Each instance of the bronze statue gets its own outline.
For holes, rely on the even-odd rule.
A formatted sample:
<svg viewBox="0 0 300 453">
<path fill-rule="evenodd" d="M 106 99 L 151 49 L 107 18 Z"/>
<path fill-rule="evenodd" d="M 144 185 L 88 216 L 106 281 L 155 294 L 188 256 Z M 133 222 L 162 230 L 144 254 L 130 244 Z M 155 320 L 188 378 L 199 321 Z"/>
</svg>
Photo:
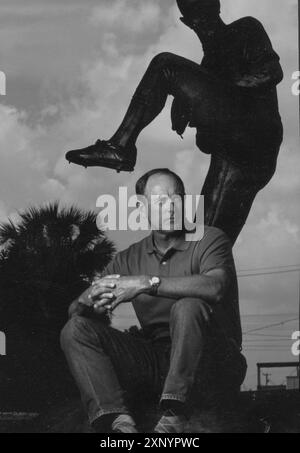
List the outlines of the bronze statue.
<svg viewBox="0 0 300 453">
<path fill-rule="evenodd" d="M 107 141 L 98 140 L 93 146 L 67 153 L 66 157 L 68 161 L 85 166 L 100 166 L 122 171 L 134 171 L 137 154 L 136 141 L 141 131 L 154 120 L 164 107 L 168 94 L 174 97 L 171 113 L 173 130 L 182 136 L 187 126 L 197 128 L 196 143 L 201 151 L 211 155 L 211 165 L 202 192 L 205 196 L 205 224 L 223 229 L 234 243 L 243 227 L 257 193 L 269 183 L 275 171 L 278 155 L 283 136 L 283 129 L 279 112 L 276 86 L 281 82 L 283 75 L 278 56 L 272 47 L 269 37 L 259 21 L 251 17 L 246 17 L 227 25 L 220 17 L 220 0 L 176 0 L 182 14 L 181 21 L 196 33 L 203 46 L 204 56 L 201 65 L 171 53 L 162 53 L 153 58 L 135 93 L 122 123 L 114 135 Z"/>
</svg>

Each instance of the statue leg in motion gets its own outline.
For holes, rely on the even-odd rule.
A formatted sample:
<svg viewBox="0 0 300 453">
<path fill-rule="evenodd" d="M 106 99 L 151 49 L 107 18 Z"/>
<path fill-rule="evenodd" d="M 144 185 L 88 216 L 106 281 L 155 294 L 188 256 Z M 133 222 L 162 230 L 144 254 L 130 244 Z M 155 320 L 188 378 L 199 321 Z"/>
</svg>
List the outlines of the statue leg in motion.
<svg viewBox="0 0 300 453">
<path fill-rule="evenodd" d="M 137 158 L 136 141 L 141 131 L 154 120 L 164 107 L 168 95 L 172 95 L 174 99 L 171 113 L 173 129 L 181 136 L 188 125 L 197 129 L 197 145 L 202 152 L 212 155 L 210 168 L 202 192 L 205 196 L 205 224 L 223 228 L 234 244 L 246 220 L 257 192 L 269 182 L 275 172 L 278 153 L 282 140 L 282 125 L 279 113 L 276 87 L 282 80 L 283 74 L 279 59 L 262 24 L 253 17 L 242 18 L 230 24 L 225 24 L 220 16 L 221 9 L 220 0 L 176 0 L 182 16 L 180 20 L 196 34 L 202 44 L 204 55 L 201 65 L 170 53 L 159 54 L 152 61 L 138 87 L 122 123 L 114 135 L 107 141 L 98 140 L 95 145 L 67 153 L 66 158 L 71 162 L 85 166 L 100 166 L 122 171 L 133 171 Z"/>
<path fill-rule="evenodd" d="M 205 224 L 222 228 L 234 243 L 246 220 L 257 192 L 267 184 L 274 173 L 282 134 L 280 123 L 273 121 L 264 110 L 258 111 L 255 117 L 242 107 L 240 90 L 225 84 L 219 79 L 213 77 L 194 62 L 170 53 L 161 53 L 153 59 L 135 93 L 122 123 L 114 135 L 107 141 L 98 141 L 90 147 L 69 152 L 66 157 L 69 161 L 86 166 L 102 166 L 119 170 L 133 171 L 136 161 L 136 141 L 141 131 L 155 119 L 165 106 L 168 95 L 175 96 L 171 112 L 173 128 L 179 135 L 183 134 L 187 126 L 197 128 L 197 144 L 201 151 L 212 155 L 211 166 L 202 192 L 205 196 Z"/>
<path fill-rule="evenodd" d="M 67 152 L 66 159 L 70 162 L 85 166 L 99 166 L 116 169 L 118 171 L 132 171 L 135 165 L 137 152 L 135 144 L 140 132 L 154 120 L 164 108 L 168 95 L 172 95 L 177 99 L 192 99 L 196 94 L 193 89 L 197 85 L 202 93 L 205 89 L 205 85 L 208 80 L 204 75 L 198 64 L 170 53 L 163 53 L 158 55 L 152 60 L 134 95 L 127 112 L 120 126 L 114 135 L 107 141 L 98 140 L 94 145 L 83 149 Z"/>
</svg>

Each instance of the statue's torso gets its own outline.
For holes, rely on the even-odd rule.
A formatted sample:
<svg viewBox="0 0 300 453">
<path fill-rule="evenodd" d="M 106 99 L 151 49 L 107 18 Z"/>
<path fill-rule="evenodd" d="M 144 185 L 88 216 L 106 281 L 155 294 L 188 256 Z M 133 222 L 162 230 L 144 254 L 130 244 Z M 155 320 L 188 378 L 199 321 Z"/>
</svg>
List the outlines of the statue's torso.
<svg viewBox="0 0 300 453">
<path fill-rule="evenodd" d="M 246 17 L 225 26 L 212 45 L 204 49 L 204 56 L 201 63 L 201 67 L 229 84 L 234 84 L 245 75 L 250 75 L 254 73 L 258 75 L 262 72 L 264 63 L 272 60 L 279 61 L 279 57 L 273 49 L 270 41 L 267 35 L 258 21 L 250 17 Z M 253 90 L 253 96 L 256 100 L 261 99 L 268 100 L 277 106 L 277 96 L 276 85 L 265 90 Z M 251 90 L 244 90 L 244 93 L 251 96 Z"/>
</svg>

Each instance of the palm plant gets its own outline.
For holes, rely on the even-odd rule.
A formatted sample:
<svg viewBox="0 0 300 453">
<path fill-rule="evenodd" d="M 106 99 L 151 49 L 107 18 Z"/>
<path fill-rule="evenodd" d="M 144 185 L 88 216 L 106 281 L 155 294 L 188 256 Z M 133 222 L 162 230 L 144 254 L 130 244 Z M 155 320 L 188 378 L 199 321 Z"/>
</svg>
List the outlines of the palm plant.
<svg viewBox="0 0 300 453">
<path fill-rule="evenodd" d="M 59 343 L 59 331 L 66 322 L 69 305 L 90 283 L 95 274 L 101 272 L 111 259 L 115 249 L 113 245 L 97 227 L 95 212 L 85 212 L 73 206 L 68 208 L 60 208 L 57 203 L 39 207 L 32 207 L 20 213 L 18 221 L 8 221 L 0 225 L 0 330 L 6 333 L 8 345 L 8 357 L 0 357 L 0 386 L 2 390 L 1 405 L 9 410 L 44 410 L 46 406 L 62 399 L 76 391 L 70 377 Z M 108 317 L 103 317 L 102 321 L 109 323 Z"/>
<path fill-rule="evenodd" d="M 0 226 L 0 312 L 1 324 L 21 321 L 22 326 L 31 326 L 35 324 L 42 324 L 51 328 L 60 328 L 67 319 L 67 309 L 70 304 L 89 284 L 95 273 L 100 273 L 110 260 L 115 250 L 113 245 L 97 227 L 96 222 L 96 214 L 92 212 L 85 212 L 73 206 L 68 208 L 59 208 L 59 203 L 55 203 L 40 207 L 32 207 L 19 214 L 19 222 L 8 221 Z"/>
</svg>

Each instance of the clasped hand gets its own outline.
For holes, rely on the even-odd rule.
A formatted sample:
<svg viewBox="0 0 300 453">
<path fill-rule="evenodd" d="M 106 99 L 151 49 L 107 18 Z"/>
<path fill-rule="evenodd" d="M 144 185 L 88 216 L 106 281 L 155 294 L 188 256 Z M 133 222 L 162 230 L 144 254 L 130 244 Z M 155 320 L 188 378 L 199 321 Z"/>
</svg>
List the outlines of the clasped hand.
<svg viewBox="0 0 300 453">
<path fill-rule="evenodd" d="M 130 302 L 140 294 L 146 290 L 149 285 L 149 279 L 145 276 L 135 276 L 123 277 L 119 275 L 109 275 L 102 278 L 96 278 L 92 284 L 92 288 L 89 295 L 89 299 L 93 302 L 93 306 L 96 313 L 101 314 L 108 311 L 113 311 L 116 307 L 122 303 Z"/>
</svg>

